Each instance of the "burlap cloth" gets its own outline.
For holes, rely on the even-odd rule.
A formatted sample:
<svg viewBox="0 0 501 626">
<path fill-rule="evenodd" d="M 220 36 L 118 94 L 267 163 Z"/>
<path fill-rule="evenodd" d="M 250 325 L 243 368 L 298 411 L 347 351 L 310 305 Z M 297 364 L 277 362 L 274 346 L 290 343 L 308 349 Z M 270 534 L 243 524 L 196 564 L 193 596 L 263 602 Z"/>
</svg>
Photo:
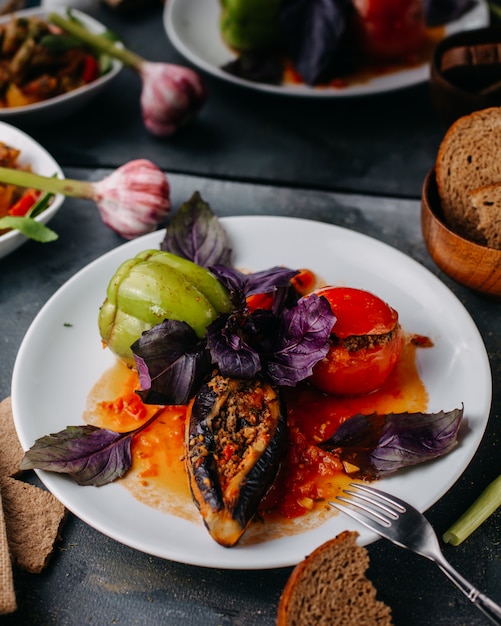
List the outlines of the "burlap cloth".
<svg viewBox="0 0 501 626">
<path fill-rule="evenodd" d="M 0 615 L 13 612 L 17 609 L 12 569 L 13 565 L 32 573 L 40 573 L 47 564 L 53 551 L 66 515 L 66 511 L 62 504 L 49 492 L 19 479 L 23 476 L 19 468 L 24 453 L 18 439 L 13 420 L 10 398 L 6 398 L 0 404 Z"/>
</svg>

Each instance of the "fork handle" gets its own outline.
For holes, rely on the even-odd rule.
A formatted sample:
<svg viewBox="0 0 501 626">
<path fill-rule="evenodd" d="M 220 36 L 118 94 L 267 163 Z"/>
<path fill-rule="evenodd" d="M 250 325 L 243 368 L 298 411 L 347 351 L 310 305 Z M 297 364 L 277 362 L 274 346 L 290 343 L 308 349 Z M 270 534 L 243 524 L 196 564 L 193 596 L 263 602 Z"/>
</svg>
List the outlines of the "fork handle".
<svg viewBox="0 0 501 626">
<path fill-rule="evenodd" d="M 501 626 L 501 607 L 492 600 L 483 594 L 452 567 L 445 557 L 435 559 L 436 563 L 445 574 L 478 609 L 493 623 Z"/>
</svg>

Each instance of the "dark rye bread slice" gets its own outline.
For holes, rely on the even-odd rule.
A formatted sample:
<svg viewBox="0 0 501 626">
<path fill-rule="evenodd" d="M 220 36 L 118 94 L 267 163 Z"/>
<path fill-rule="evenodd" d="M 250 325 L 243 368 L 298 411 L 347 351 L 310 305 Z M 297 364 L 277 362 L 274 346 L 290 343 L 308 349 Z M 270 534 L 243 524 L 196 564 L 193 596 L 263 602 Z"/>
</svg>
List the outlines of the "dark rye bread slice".
<svg viewBox="0 0 501 626">
<path fill-rule="evenodd" d="M 32 573 L 40 573 L 46 566 L 52 554 L 67 514 L 65 507 L 48 491 L 17 479 L 23 472 L 19 468 L 24 452 L 19 441 L 13 420 L 11 398 L 6 398 L 0 404 L 0 489 L 6 533 L 11 560 L 20 568 Z M 6 574 L 0 569 L 0 578 Z"/>
<path fill-rule="evenodd" d="M 501 159 L 499 155 L 501 148 L 501 107 L 493 107 L 475 112 L 460 118 L 450 126 L 439 148 L 435 168 L 437 186 L 445 221 L 457 233 L 477 243 L 485 244 L 485 236 L 479 228 L 479 218 L 469 197 L 469 192 L 489 184 L 501 182 Z"/>
<path fill-rule="evenodd" d="M 387 605 L 376 599 L 376 589 L 365 574 L 369 564 L 368 550 L 356 544 L 358 533 L 350 531 L 345 531 L 333 539 L 323 544 L 296 566 L 288 580 L 280 598 L 278 609 L 277 626 L 392 626 L 391 610 Z"/>
<path fill-rule="evenodd" d="M 18 567 L 31 573 L 39 574 L 45 568 L 52 555 L 67 513 L 63 505 L 50 493 L 36 486 L 8 477 L 1 477 L 0 483 L 8 542 L 12 560 Z"/>
<path fill-rule="evenodd" d="M 477 189 L 470 192 L 469 196 L 473 207 L 478 217 L 478 228 L 482 233 L 485 239 L 487 246 L 493 248 L 501 250 L 501 183 L 493 183 Z"/>
</svg>

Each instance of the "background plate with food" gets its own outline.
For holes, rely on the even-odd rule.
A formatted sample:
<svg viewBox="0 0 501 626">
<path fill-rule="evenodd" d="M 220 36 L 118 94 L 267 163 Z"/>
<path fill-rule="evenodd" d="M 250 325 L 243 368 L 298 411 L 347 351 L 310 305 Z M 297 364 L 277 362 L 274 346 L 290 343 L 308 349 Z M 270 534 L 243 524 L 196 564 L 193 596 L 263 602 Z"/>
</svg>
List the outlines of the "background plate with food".
<svg viewBox="0 0 501 626">
<path fill-rule="evenodd" d="M 409 501 L 422 511 L 431 506 L 454 484 L 471 460 L 482 438 L 488 419 L 491 401 L 491 376 L 488 358 L 478 330 L 464 307 L 446 286 L 418 263 L 396 250 L 372 238 L 335 226 L 307 220 L 278 217 L 233 217 L 220 220 L 229 237 L 235 266 L 262 270 L 278 265 L 309 268 L 330 284 L 351 286 L 372 291 L 398 310 L 403 330 L 431 339 L 433 348 L 418 351 L 417 368 L 429 395 L 428 411 L 452 410 L 464 404 L 465 422 L 458 447 L 444 457 L 395 474 L 377 482 L 382 488 Z M 29 449 L 37 438 L 63 430 L 66 426 L 82 424 L 89 393 L 104 372 L 117 362 L 110 350 L 103 349 L 97 323 L 98 312 L 103 302 L 108 283 L 120 264 L 143 250 L 159 247 L 165 232 L 156 232 L 128 243 L 99 258 L 70 279 L 44 306 L 25 336 L 15 364 L 12 385 L 13 415 L 23 449 Z M 308 522 L 290 532 L 281 528 L 270 537 L 255 533 L 231 549 L 220 546 L 209 536 L 196 512 L 191 520 L 140 503 L 119 481 L 100 487 L 81 487 L 67 476 L 39 471 L 39 475 L 49 490 L 77 516 L 101 532 L 128 546 L 167 559 L 202 566 L 232 569 L 261 569 L 294 565 L 319 545 L 352 525 L 345 517 L 332 512 L 322 523 Z M 375 540 L 377 536 L 358 528 L 363 545 Z"/>
<path fill-rule="evenodd" d="M 169 38 L 178 51 L 193 63 L 207 72 L 226 81 L 258 90 L 290 96 L 323 97 L 337 97 L 364 96 L 411 86 L 426 81 L 429 77 L 429 62 L 432 47 L 428 51 L 428 57 L 406 67 L 396 68 L 380 73 L 362 72 L 359 78 L 345 82 L 339 86 L 334 83 L 313 87 L 300 83 L 288 82 L 278 85 L 257 80 L 250 80 L 221 69 L 236 59 L 237 55 L 222 39 L 220 26 L 221 4 L 220 0 L 170 0 L 166 4 L 164 14 L 164 25 Z M 445 36 L 461 30 L 485 26 L 489 20 L 488 4 L 483 0 L 474 0 L 467 10 L 459 17 L 436 29 L 430 35 L 431 39 L 437 41 Z"/>
<path fill-rule="evenodd" d="M 29 169 L 34 173 L 49 177 L 65 178 L 60 166 L 46 150 L 26 133 L 4 122 L 0 122 L 0 143 L 20 152 L 15 160 L 18 166 Z M 0 258 L 10 254 L 28 239 L 18 230 L 9 230 L 0 235 Z M 64 198 L 61 194 L 56 194 L 50 204 L 36 219 L 45 224 L 51 220 L 63 204 Z M 5 202 L 4 207 L 0 206 L 0 217 L 7 214 L 9 210 L 9 202 Z M 0 184 L 0 196 L 5 200 L 3 190 L 13 186 Z M 11 167 L 13 164 L 3 162 L 2 165 Z"/>
<path fill-rule="evenodd" d="M 17 52 L 0 55 L 0 67 L 5 63 L 8 75 L 17 77 L 2 84 L 0 104 L 0 119 L 7 119 L 16 123 L 27 121 L 38 124 L 54 121 L 76 112 L 102 91 L 118 74 L 122 68 L 122 63 L 114 59 L 100 58 L 90 53 L 82 60 L 74 58 L 69 51 L 70 38 L 65 36 L 65 41 L 57 39 L 54 35 L 47 35 L 45 41 L 37 35 L 28 43 L 29 36 L 16 27 L 13 39 L 19 38 L 12 43 Z M 44 21 L 49 12 L 41 8 L 33 8 L 0 17 L 0 29 L 13 24 L 13 20 L 29 21 L 39 19 Z M 93 33 L 102 33 L 107 29 L 93 18 L 75 9 L 71 9 L 71 15 Z M 68 53 L 68 61 L 59 69 L 56 77 L 54 67 L 49 57 L 52 53 L 57 56 L 59 62 Z M 43 96 L 44 90 L 50 94 L 54 93 L 52 86 L 56 81 L 64 83 L 64 88 L 58 89 L 58 95 Z M 68 9 L 62 6 L 53 10 L 66 16 Z M 81 42 L 73 42 L 81 47 Z M 17 58 L 16 63 L 12 63 L 13 58 Z M 77 80 L 75 75 L 77 71 L 79 75 Z"/>
</svg>

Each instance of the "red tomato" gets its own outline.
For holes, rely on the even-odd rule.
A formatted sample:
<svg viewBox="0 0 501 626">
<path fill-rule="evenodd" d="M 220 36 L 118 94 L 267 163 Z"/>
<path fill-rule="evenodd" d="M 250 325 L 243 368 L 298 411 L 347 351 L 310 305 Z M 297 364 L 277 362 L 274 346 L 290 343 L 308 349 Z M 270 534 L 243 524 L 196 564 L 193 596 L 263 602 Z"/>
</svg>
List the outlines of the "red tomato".
<svg viewBox="0 0 501 626">
<path fill-rule="evenodd" d="M 330 394 L 359 395 L 374 391 L 382 386 L 400 358 L 403 342 L 402 332 L 398 322 L 398 313 L 391 307 L 376 296 L 366 291 L 348 287 L 325 287 L 314 292 L 326 297 L 337 319 L 331 333 L 340 340 L 367 335 L 380 337 L 369 346 L 354 350 L 348 350 L 342 342 L 333 341 L 326 357 L 315 365 L 310 381 L 320 390 Z M 391 337 L 385 337 L 391 332 Z"/>
<path fill-rule="evenodd" d="M 355 10 L 353 23 L 355 38 L 359 41 L 359 45 L 365 56 L 372 60 L 381 61 L 401 60 L 407 56 L 418 51 L 423 46 L 426 35 L 426 26 L 423 0 L 352 0 Z"/>
</svg>

